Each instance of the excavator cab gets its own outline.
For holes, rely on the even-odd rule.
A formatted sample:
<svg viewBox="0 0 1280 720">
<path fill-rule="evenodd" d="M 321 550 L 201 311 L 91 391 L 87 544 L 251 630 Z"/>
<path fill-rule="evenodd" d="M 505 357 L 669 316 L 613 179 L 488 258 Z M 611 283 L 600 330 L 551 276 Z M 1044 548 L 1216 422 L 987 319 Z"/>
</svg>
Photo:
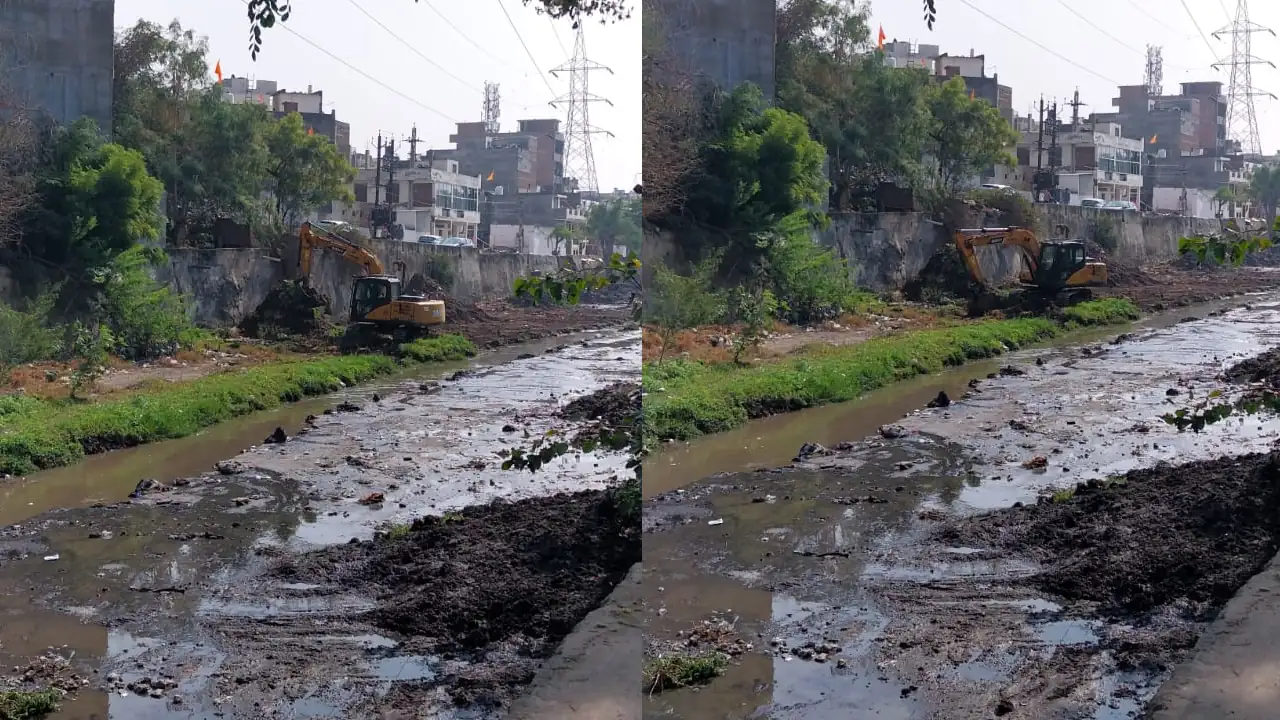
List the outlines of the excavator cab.
<svg viewBox="0 0 1280 720">
<path fill-rule="evenodd" d="M 369 320 L 369 315 L 378 308 L 389 305 L 400 296 L 400 280 L 393 276 L 376 275 L 358 277 L 354 279 L 350 320 L 353 324 Z"/>
<path fill-rule="evenodd" d="M 1032 284 L 1043 289 L 1056 291 L 1074 283 L 1068 282 L 1072 277 L 1086 266 L 1086 256 L 1084 244 L 1076 241 L 1051 241 L 1042 243 L 1036 269 L 1032 279 Z"/>
</svg>

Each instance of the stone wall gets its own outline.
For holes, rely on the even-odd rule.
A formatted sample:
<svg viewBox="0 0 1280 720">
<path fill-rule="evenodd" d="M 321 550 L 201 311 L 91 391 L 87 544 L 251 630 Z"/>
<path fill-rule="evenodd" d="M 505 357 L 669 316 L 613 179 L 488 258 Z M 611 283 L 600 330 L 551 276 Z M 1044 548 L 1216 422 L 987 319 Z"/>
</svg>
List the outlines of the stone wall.
<svg viewBox="0 0 1280 720">
<path fill-rule="evenodd" d="M 265 251 L 254 249 L 222 249 L 214 250 L 170 249 L 168 266 L 157 270 L 157 278 L 188 297 L 191 316 L 200 325 L 217 327 L 237 324 L 256 308 L 273 288 L 283 280 L 298 277 L 296 240 L 284 243 L 283 258 L 272 257 Z M 535 272 L 549 273 L 557 270 L 561 259 L 549 256 L 481 253 L 475 249 L 437 247 L 397 241 L 373 240 L 373 248 L 389 273 L 400 274 L 409 282 L 416 275 L 431 276 L 430 265 L 437 264 L 447 266 L 453 279 L 446 291 L 457 300 L 470 301 L 510 295 L 515 278 Z M 362 273 L 361 269 L 328 252 L 320 251 L 313 255 L 311 281 L 330 301 L 329 312 L 342 319 L 349 310 L 354 276 Z"/>
<path fill-rule="evenodd" d="M 187 298 L 189 314 L 197 324 L 210 327 L 237 325 L 264 300 L 268 292 L 285 278 L 285 273 L 281 261 L 255 249 L 171 249 L 167 251 L 169 261 L 166 266 L 157 269 L 156 278 Z"/>
<path fill-rule="evenodd" d="M 389 240 L 372 240 L 372 248 L 390 274 L 401 275 L 409 285 L 416 276 L 438 277 L 433 267 L 442 268 L 452 281 L 446 290 L 453 299 L 469 301 L 510 295 L 516 278 L 536 272 L 549 273 L 557 270 L 561 259 L 551 256 L 497 253 L 481 253 L 478 249 L 445 247 Z M 330 301 L 330 313 L 340 317 L 347 312 L 355 276 L 361 272 L 360 268 L 343 260 L 333 253 L 321 251 L 313 255 L 311 281 Z M 296 245 L 285 243 L 284 263 L 289 278 L 297 275 Z"/>
<path fill-rule="evenodd" d="M 1145 215 L 1135 212 L 1107 212 L 1103 213 L 1116 224 L 1118 244 L 1111 256 L 1117 260 L 1135 265 L 1155 264 L 1177 258 L 1179 238 L 1194 234 L 1217 232 L 1221 227 L 1216 219 Z M 1057 225 L 1067 225 L 1072 238 L 1087 238 L 1092 225 L 1102 211 L 1074 206 L 1038 205 L 1044 217 L 1043 226 L 1037 230 L 1043 236 L 1048 236 Z"/>
</svg>

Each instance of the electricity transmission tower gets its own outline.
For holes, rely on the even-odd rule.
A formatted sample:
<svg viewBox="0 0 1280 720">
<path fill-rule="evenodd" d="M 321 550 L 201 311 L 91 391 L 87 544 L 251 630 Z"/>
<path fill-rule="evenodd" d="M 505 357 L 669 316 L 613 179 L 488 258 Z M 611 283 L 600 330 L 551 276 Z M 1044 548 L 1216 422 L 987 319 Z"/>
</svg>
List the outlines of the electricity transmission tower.
<svg viewBox="0 0 1280 720">
<path fill-rule="evenodd" d="M 492 135 L 500 132 L 500 106 L 499 85 L 495 83 L 484 82 L 483 119 L 487 133 Z"/>
<path fill-rule="evenodd" d="M 1148 97 L 1158 97 L 1163 95 L 1163 72 L 1162 47 L 1153 45 L 1146 45 L 1146 61 L 1144 77 L 1144 86 Z"/>
<path fill-rule="evenodd" d="M 589 106 L 593 103 L 602 102 L 612 105 L 609 99 L 589 93 L 589 76 L 591 72 L 602 70 L 612 74 L 612 70 L 606 66 L 588 59 L 586 55 L 583 24 L 579 24 L 576 33 L 573 53 L 569 61 L 551 70 L 552 75 L 563 72 L 569 73 L 569 92 L 551 102 L 552 107 L 567 106 L 564 157 L 565 174 L 577 178 L 579 190 L 593 192 L 599 190 L 591 137 L 596 134 L 614 135 L 608 131 L 591 126 L 589 116 Z"/>
<path fill-rule="evenodd" d="M 1274 63 L 1252 55 L 1252 35 L 1261 32 L 1275 35 L 1274 30 L 1252 22 L 1249 17 L 1247 0 L 1238 0 L 1234 19 L 1230 25 L 1213 33 L 1214 38 L 1229 36 L 1231 41 L 1231 52 L 1229 59 L 1213 64 L 1215 68 L 1226 66 L 1231 68 L 1227 96 L 1226 132 L 1230 139 L 1238 141 L 1244 153 L 1261 153 L 1261 144 L 1254 98 L 1260 96 L 1275 98 L 1273 94 L 1257 89 L 1252 82 L 1252 66 L 1265 64 L 1275 68 Z"/>
</svg>

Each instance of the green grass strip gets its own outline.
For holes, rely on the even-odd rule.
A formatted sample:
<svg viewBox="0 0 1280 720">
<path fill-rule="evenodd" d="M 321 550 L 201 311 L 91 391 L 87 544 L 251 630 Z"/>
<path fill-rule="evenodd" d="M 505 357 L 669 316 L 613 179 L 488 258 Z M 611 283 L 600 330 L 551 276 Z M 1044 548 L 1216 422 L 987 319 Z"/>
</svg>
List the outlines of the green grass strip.
<svg viewBox="0 0 1280 720">
<path fill-rule="evenodd" d="M 970 361 L 984 359 L 1055 337 L 1070 327 L 1121 323 L 1137 318 L 1137 310 L 1129 300 L 1105 299 L 1075 305 L 1064 312 L 1064 324 L 1041 317 L 983 321 L 946 328 L 902 333 L 847 346 L 818 345 L 779 361 L 745 367 L 677 360 L 644 367 L 646 428 L 658 439 L 686 440 L 739 427 L 754 418 L 855 399 L 870 391 L 920 375 L 938 372 Z"/>
<path fill-rule="evenodd" d="M 1119 324 L 1139 319 L 1141 313 L 1131 300 L 1121 298 L 1106 298 L 1081 303 L 1064 309 L 1063 318 L 1069 326 L 1097 326 Z"/>
<path fill-rule="evenodd" d="M 47 716 L 57 710 L 61 695 L 57 690 L 51 690 L 33 691 L 5 690 L 0 692 L 0 720 L 38 720 Z"/>
<path fill-rule="evenodd" d="M 381 355 L 352 355 L 266 365 L 243 370 L 222 372 L 184 383 L 149 390 L 118 399 L 89 402 L 0 399 L 0 472 L 18 475 L 71 464 L 89 454 L 187 436 L 218 423 L 306 398 L 329 393 L 395 372 L 402 365 L 396 359 Z M 461 336 L 450 335 L 416 341 L 406 356 L 409 362 L 457 360 L 476 354 L 474 346 Z"/>
</svg>

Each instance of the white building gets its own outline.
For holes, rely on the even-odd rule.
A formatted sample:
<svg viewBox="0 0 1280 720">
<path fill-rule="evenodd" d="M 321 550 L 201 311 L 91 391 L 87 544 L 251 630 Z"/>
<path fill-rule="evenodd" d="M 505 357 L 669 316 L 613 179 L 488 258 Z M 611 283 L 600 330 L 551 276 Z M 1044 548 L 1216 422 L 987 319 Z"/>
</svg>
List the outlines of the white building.
<svg viewBox="0 0 1280 720">
<path fill-rule="evenodd" d="M 997 167 L 991 181 L 1010 185 L 1023 190 L 1031 190 L 1036 167 L 1048 170 L 1056 166 L 1059 188 L 1071 194 L 1069 204 L 1078 204 L 1081 198 L 1098 198 L 1104 200 L 1126 200 L 1139 204 L 1143 185 L 1143 139 L 1126 137 L 1119 123 L 1082 124 L 1074 129 L 1066 125 L 1058 134 L 1054 146 L 1048 133 L 1041 137 L 1033 119 L 1028 124 L 1019 119 L 1014 125 L 1023 132 L 1016 150 L 1018 168 Z M 1042 143 L 1043 152 L 1037 153 L 1037 143 Z M 1052 162 L 1051 154 L 1056 154 L 1057 163 Z"/>
<path fill-rule="evenodd" d="M 940 54 L 940 49 L 939 45 L 923 44 L 914 44 L 908 41 L 895 40 L 886 42 L 883 49 L 884 55 L 884 63 L 892 67 L 911 67 L 924 69 L 931 74 L 936 74 L 936 60 Z"/>
<path fill-rule="evenodd" d="M 390 174 L 385 167 L 380 174 L 372 167 L 358 170 L 354 193 L 358 203 L 369 205 L 379 202 L 388 204 L 393 208 L 396 223 L 403 225 L 406 239 L 413 239 L 423 234 L 476 239 L 480 222 L 481 178 L 460 173 L 457 160 L 436 160 L 433 165 L 423 158 L 399 166 Z M 381 189 L 375 194 L 375 182 L 381 182 Z"/>
<path fill-rule="evenodd" d="M 255 81 L 245 77 L 229 76 L 222 81 L 223 99 L 228 102 L 237 104 L 244 103 L 263 105 L 276 112 L 323 113 L 323 91 L 314 91 L 309 85 L 306 92 L 294 92 L 280 89 L 276 81 L 259 79 Z"/>
</svg>

